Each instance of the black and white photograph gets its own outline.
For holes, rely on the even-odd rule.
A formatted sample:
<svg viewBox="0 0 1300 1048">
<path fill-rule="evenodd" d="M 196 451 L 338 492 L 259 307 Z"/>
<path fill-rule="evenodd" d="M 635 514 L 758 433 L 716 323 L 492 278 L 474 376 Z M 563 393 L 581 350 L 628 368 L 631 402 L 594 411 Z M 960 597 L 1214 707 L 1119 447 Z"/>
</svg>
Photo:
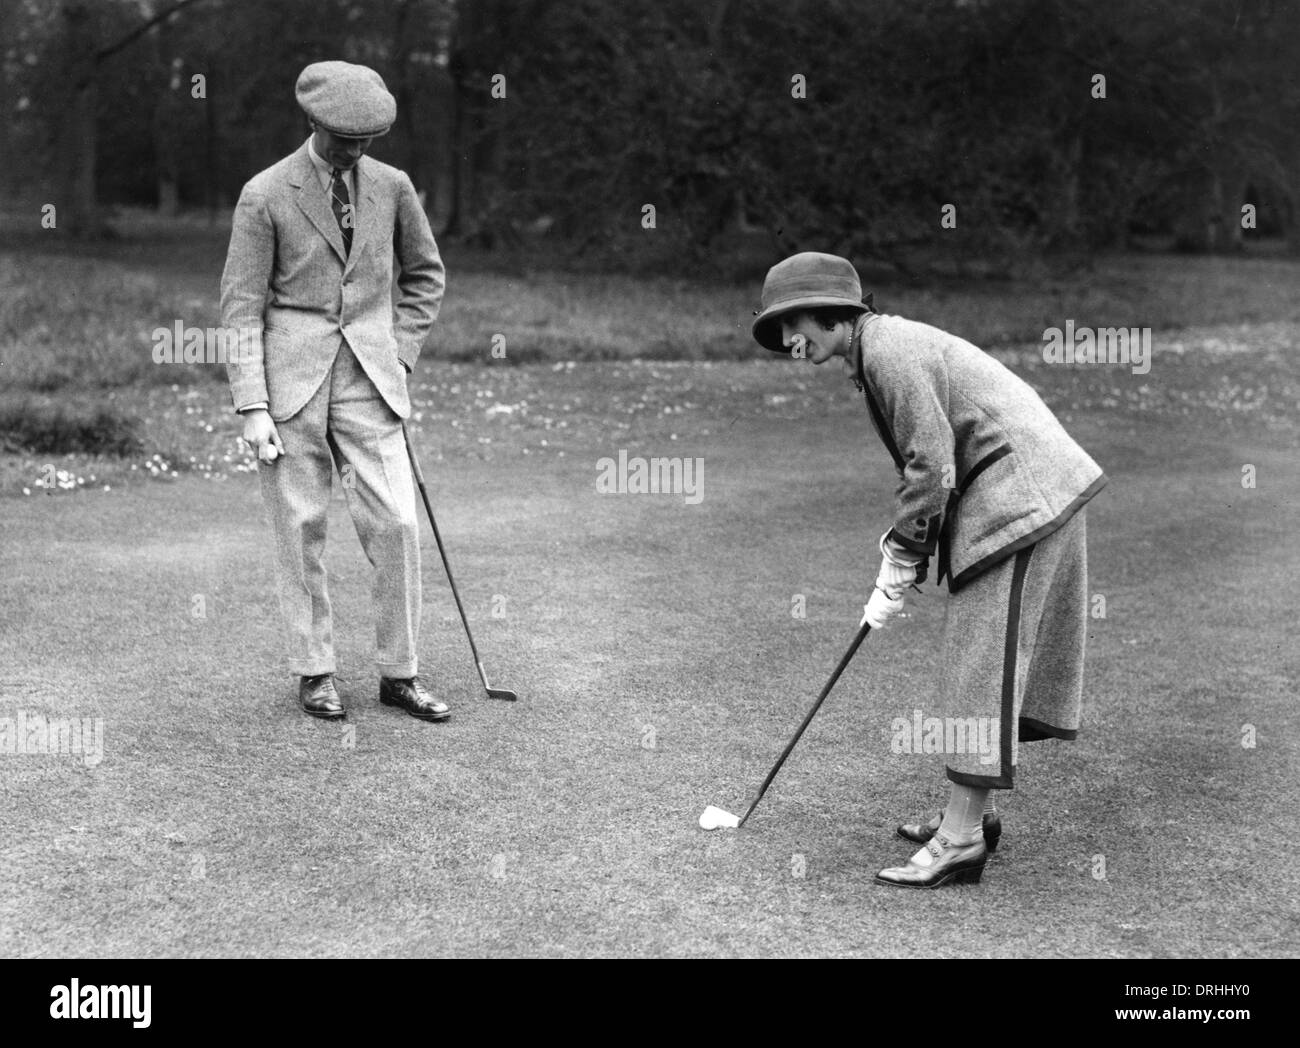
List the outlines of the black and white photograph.
<svg viewBox="0 0 1300 1048">
<path fill-rule="evenodd" d="M 1300 648 L 1295 639 L 1300 493 L 1300 0 L 0 0 L 0 957 L 48 974 L 33 1007 L 53 1025 L 148 1027 L 166 995 L 107 962 L 236 961 L 217 978 L 256 979 L 238 961 L 521 959 L 1040 960 L 1161 964 L 1115 979 L 1080 1022 L 1251 1027 L 1253 963 L 1300 957 L 1300 862 L 1290 862 L 1300 793 Z M 892 963 L 880 973 L 917 1002 L 943 985 Z"/>
</svg>

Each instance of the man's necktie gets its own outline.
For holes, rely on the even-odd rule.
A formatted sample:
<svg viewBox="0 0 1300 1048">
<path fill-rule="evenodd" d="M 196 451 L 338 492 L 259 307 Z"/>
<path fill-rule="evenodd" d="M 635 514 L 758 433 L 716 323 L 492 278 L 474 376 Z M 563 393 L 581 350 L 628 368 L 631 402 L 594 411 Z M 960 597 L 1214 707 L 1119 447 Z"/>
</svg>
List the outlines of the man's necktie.
<svg viewBox="0 0 1300 1048">
<path fill-rule="evenodd" d="M 354 225 L 355 211 L 351 204 L 344 171 L 334 168 L 331 184 L 331 199 L 332 209 L 340 228 L 346 256 L 350 254 Z"/>
</svg>

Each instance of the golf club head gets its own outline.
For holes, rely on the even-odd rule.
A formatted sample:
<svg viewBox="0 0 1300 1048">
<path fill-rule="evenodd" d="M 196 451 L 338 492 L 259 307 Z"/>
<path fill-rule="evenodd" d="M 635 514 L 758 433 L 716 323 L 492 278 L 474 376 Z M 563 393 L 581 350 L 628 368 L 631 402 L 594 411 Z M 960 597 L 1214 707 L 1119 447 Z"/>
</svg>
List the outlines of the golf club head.
<svg viewBox="0 0 1300 1048">
<path fill-rule="evenodd" d="M 486 691 L 489 698 L 510 701 L 517 701 L 518 697 L 514 691 L 506 689 L 487 687 Z"/>
<path fill-rule="evenodd" d="M 704 810 L 699 819 L 699 826 L 706 830 L 714 830 L 720 828 L 738 828 L 739 824 L 738 817 L 718 807 L 710 805 Z"/>
</svg>

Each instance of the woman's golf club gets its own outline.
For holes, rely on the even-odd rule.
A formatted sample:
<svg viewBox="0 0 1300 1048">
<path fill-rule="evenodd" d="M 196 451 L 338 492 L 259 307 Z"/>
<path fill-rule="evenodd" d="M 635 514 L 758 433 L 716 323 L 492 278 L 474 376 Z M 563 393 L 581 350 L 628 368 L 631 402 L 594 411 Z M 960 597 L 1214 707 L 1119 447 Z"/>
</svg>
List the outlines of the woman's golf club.
<svg viewBox="0 0 1300 1048">
<path fill-rule="evenodd" d="M 426 489 L 422 472 L 415 453 L 405 421 L 402 422 L 403 434 L 412 468 L 435 538 L 445 571 L 464 627 L 479 676 L 489 698 L 511 701 L 516 701 L 518 697 L 514 691 L 491 687 L 485 674 L 455 582 Z"/>
<path fill-rule="evenodd" d="M 864 621 L 854 639 L 796 732 L 763 782 L 756 796 L 743 817 L 739 818 L 723 809 L 709 805 L 700 816 L 699 823 L 703 829 L 736 828 L 743 826 L 754 810 L 838 679 L 865 639 L 872 627 Z"/>
</svg>

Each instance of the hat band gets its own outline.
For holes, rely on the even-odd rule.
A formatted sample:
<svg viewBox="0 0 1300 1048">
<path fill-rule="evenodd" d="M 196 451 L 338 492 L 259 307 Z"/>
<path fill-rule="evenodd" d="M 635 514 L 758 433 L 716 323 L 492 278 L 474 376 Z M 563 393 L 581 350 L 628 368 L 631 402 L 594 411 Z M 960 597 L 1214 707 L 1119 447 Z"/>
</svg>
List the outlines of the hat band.
<svg viewBox="0 0 1300 1048">
<path fill-rule="evenodd" d="M 814 277 L 805 278 L 794 278 L 784 282 L 772 299 L 773 303 L 793 298 L 823 297 L 828 298 L 842 298 L 854 302 L 861 301 L 861 289 L 850 284 L 842 285 L 838 287 L 829 287 L 826 279 Z"/>
</svg>

